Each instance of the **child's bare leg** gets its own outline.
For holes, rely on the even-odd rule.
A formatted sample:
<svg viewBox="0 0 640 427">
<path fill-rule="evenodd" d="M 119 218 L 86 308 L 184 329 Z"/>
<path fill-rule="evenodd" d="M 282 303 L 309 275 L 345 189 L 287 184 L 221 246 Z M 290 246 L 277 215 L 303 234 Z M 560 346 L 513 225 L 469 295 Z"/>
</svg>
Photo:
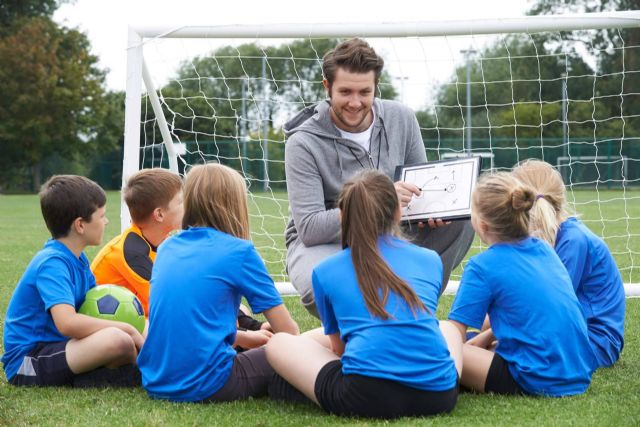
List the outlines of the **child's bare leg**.
<svg viewBox="0 0 640 427">
<path fill-rule="evenodd" d="M 266 347 L 268 361 L 276 372 L 315 403 L 319 404 L 314 391 L 315 383 L 320 370 L 328 363 L 339 359 L 337 355 L 312 338 L 305 336 L 295 336 L 285 333 L 278 333 L 272 337 Z"/>
<path fill-rule="evenodd" d="M 67 362 L 71 371 L 77 374 L 87 372 L 100 367 L 114 368 L 129 363 L 135 363 L 137 354 L 136 346 L 131 336 L 119 329 L 114 327 L 110 327 L 98 331 L 91 335 L 82 339 L 71 339 L 66 346 L 66 354 Z"/>
<path fill-rule="evenodd" d="M 441 320 L 439 324 L 441 332 L 447 344 L 451 356 L 454 360 L 455 366 L 459 377 L 462 378 L 463 366 L 463 347 L 462 338 L 459 330 L 452 324 L 448 321 Z"/>
<path fill-rule="evenodd" d="M 485 385 L 488 373 L 495 353 L 479 347 L 468 344 L 464 344 L 462 349 L 463 351 L 463 369 L 461 379 L 461 383 L 466 387 L 479 392 L 485 392 Z"/>
<path fill-rule="evenodd" d="M 328 336 L 324 334 L 324 328 L 320 327 L 305 332 L 301 335 L 312 339 L 329 349 L 331 349 L 331 344 L 330 340 Z"/>
<path fill-rule="evenodd" d="M 241 311 L 246 315 L 248 316 L 252 316 L 252 312 L 251 311 L 248 307 L 243 304 L 240 304 L 239 309 Z"/>
</svg>

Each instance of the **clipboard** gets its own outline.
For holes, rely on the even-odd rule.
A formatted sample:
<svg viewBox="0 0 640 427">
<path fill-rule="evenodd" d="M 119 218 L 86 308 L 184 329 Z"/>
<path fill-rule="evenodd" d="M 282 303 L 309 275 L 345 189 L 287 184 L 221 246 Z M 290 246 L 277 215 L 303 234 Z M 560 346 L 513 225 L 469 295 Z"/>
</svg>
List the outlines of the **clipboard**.
<svg viewBox="0 0 640 427">
<path fill-rule="evenodd" d="M 395 181 L 410 182 L 422 190 L 421 196 L 414 196 L 407 206 L 402 209 L 402 221 L 409 222 L 418 222 L 433 218 L 447 221 L 469 219 L 471 215 L 471 197 L 480 172 L 481 160 L 479 156 L 464 157 L 430 162 L 419 164 L 396 166 Z"/>
</svg>

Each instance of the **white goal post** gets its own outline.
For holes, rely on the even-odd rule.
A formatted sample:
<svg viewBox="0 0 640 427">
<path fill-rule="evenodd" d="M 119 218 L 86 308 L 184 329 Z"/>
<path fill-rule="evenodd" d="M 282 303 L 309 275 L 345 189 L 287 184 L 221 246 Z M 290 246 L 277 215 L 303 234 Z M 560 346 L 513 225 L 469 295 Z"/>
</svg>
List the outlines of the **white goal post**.
<svg viewBox="0 0 640 427">
<path fill-rule="evenodd" d="M 385 60 L 385 71 L 377 95 L 403 101 L 416 111 L 429 160 L 472 154 L 484 157 L 485 170 L 507 170 L 519 161 L 532 157 L 543 158 L 565 172 L 572 208 L 591 212 L 586 222 L 610 245 L 626 283 L 640 282 L 640 153 L 640 112 L 640 88 L 628 89 L 629 82 L 640 77 L 640 69 L 631 67 L 629 58 L 640 57 L 640 47 L 625 41 L 623 32 L 640 29 L 640 11 L 560 15 L 528 16 L 494 19 L 408 22 L 191 26 L 131 26 L 128 31 L 125 131 L 122 184 L 140 168 L 160 166 L 182 174 L 189 165 L 210 161 L 226 163 L 240 171 L 247 179 L 252 207 L 252 236 L 281 292 L 291 293 L 285 269 L 284 233 L 288 212 L 282 153 L 285 139 L 280 127 L 295 112 L 324 98 L 318 69 L 329 42 L 357 36 L 366 39 Z M 124 201 L 121 208 L 121 228 L 127 228 L 131 219 Z M 593 35 L 609 31 L 609 44 L 593 42 Z M 594 171 L 587 181 L 579 181 L 588 171 L 585 164 L 593 165 Z M 608 54 L 612 65 L 602 66 Z M 617 205 L 612 213 L 601 208 Z"/>
</svg>

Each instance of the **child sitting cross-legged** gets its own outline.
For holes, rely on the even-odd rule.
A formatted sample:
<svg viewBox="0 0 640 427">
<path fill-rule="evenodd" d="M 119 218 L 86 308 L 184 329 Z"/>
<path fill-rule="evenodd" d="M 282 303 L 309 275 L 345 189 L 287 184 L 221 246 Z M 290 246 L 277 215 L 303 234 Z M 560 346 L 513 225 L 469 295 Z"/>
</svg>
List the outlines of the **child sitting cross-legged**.
<svg viewBox="0 0 640 427">
<path fill-rule="evenodd" d="M 77 312 L 88 290 L 95 286 L 95 279 L 89 267 L 89 262 L 83 251 L 87 246 L 100 244 L 108 221 L 105 215 L 106 195 L 95 182 L 81 176 L 59 175 L 51 178 L 43 185 L 40 196 L 42 214 L 52 237 L 34 257 L 16 287 L 9 303 L 4 323 L 4 353 L 2 361 L 9 384 L 24 386 L 53 386 L 74 385 L 78 378 L 100 371 L 104 386 L 130 386 L 139 384 L 141 377 L 133 365 L 144 340 L 140 333 L 130 324 L 90 317 Z M 91 385 L 101 385 L 94 377 Z M 102 367 L 110 369 L 95 370 Z"/>
<path fill-rule="evenodd" d="M 600 367 L 611 366 L 619 359 L 624 343 L 625 295 L 621 274 L 611 253 L 605 242 L 588 229 L 578 218 L 569 214 L 567 210 L 566 191 L 561 175 L 553 166 L 543 161 L 531 159 L 524 162 L 513 169 L 513 175 L 534 189 L 536 197 L 531 213 L 530 229 L 531 233 L 550 244 L 554 249 L 567 269 L 587 322 L 590 340 Z"/>
<path fill-rule="evenodd" d="M 131 226 L 104 246 L 92 261 L 91 268 L 96 277 L 97 284 L 113 284 L 122 286 L 133 292 L 139 299 L 147 316 L 149 311 L 150 278 L 158 247 L 170 234 L 181 228 L 183 216 L 183 204 L 182 179 L 176 174 L 164 168 L 142 169 L 130 177 L 123 191 L 123 198 L 129 210 L 132 221 Z M 268 322 L 259 322 L 248 315 L 248 310 L 242 306 L 238 312 L 238 327 L 244 330 L 270 329 Z"/>
<path fill-rule="evenodd" d="M 151 279 L 149 325 L 147 340 L 138 358 L 144 386 L 150 397 L 175 401 L 208 402 L 229 401 L 264 395 L 274 372 L 267 362 L 264 348 L 258 348 L 267 342 L 272 334 L 268 331 L 238 331 L 236 321 L 239 302 L 243 296 L 255 312 L 263 313 L 275 331 L 298 333 L 298 327 L 289 314 L 250 237 L 246 187 L 243 177 L 233 169 L 217 164 L 194 166 L 185 177 L 183 231 L 167 239 L 159 248 Z M 234 344 L 250 350 L 238 354 L 233 348 Z"/>
<path fill-rule="evenodd" d="M 492 328 L 482 333 L 489 338 L 463 344 L 462 385 L 479 392 L 552 396 L 556 397 L 584 393 L 589 386 L 596 361 L 588 339 L 587 325 L 566 269 L 552 248 L 545 242 L 529 236 L 529 212 L 534 203 L 536 193 L 507 172 L 483 176 L 475 187 L 472 197 L 472 224 L 479 237 L 489 246 L 487 250 L 471 258 L 465 267 L 459 288 L 448 318 L 456 325 L 464 338 L 468 326 L 480 328 L 488 313 Z"/>
<path fill-rule="evenodd" d="M 458 376 L 462 367 L 462 341 L 455 327 L 446 321 L 438 322 L 434 315 L 442 285 L 442 261 L 434 251 L 416 246 L 397 237 L 401 213 L 398 197 L 392 181 L 380 171 L 367 170 L 357 175 L 345 184 L 339 199 L 343 250 L 322 262 L 313 270 L 313 288 L 318 309 L 327 337 L 312 333 L 295 336 L 284 333 L 276 334 L 267 345 L 268 360 L 279 375 L 270 385 L 270 396 L 276 399 L 313 402 L 328 412 L 339 415 L 381 418 L 434 415 L 452 411 L 458 398 Z"/>
</svg>

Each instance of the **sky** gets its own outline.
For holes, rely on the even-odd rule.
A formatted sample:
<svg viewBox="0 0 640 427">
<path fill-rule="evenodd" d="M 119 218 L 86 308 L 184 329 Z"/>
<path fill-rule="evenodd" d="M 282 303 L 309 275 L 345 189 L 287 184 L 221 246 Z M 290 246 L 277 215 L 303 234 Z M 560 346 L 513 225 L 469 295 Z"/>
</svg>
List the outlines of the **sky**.
<svg viewBox="0 0 640 427">
<path fill-rule="evenodd" d="M 92 52 L 99 57 L 100 67 L 108 70 L 107 87 L 112 90 L 124 90 L 126 83 L 126 54 L 128 26 L 160 25 L 172 27 L 190 24 L 196 25 L 265 24 L 291 23 L 406 22 L 439 20 L 496 18 L 522 16 L 530 5 L 532 0 L 451 0 L 441 1 L 421 0 L 371 1 L 327 0 L 308 2 L 300 0 L 245 0 L 229 1 L 221 0 L 110 0 L 106 1 L 86 0 L 73 1 L 63 5 L 55 12 L 54 19 L 65 26 L 77 28 L 87 34 L 92 46 Z M 454 61 L 460 61 L 459 48 L 455 47 L 449 65 L 433 70 L 432 80 L 443 80 L 454 68 Z M 398 89 L 411 105 L 420 101 L 411 99 L 412 88 L 402 88 L 398 84 Z M 186 49 L 178 47 L 176 55 L 185 55 Z M 158 80 L 167 79 L 166 75 L 159 75 Z M 391 74 L 398 74 L 397 70 L 390 69 Z M 397 76 L 398 82 L 407 81 Z M 402 73 L 411 73 L 409 69 Z"/>
</svg>

